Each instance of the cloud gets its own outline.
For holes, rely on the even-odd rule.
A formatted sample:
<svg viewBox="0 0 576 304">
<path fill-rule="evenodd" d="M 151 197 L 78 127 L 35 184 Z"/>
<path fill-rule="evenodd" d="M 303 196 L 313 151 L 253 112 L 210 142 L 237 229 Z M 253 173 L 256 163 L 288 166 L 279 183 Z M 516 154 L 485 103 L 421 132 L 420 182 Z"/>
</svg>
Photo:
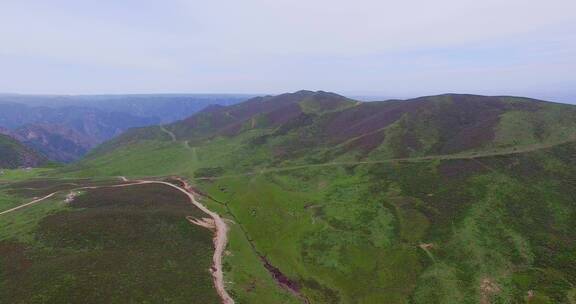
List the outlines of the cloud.
<svg viewBox="0 0 576 304">
<path fill-rule="evenodd" d="M 6 72 L 0 76 L 0 91 L 40 91 L 81 93 L 102 91 L 127 92 L 175 91 L 254 92 L 278 92 L 303 88 L 408 95 L 447 91 L 499 92 L 508 91 L 521 93 L 538 86 L 549 91 L 576 82 L 572 72 L 576 66 L 576 3 L 571 0 L 534 1 L 514 0 L 409 0 L 405 1 L 361 0 L 354 1 L 302 0 L 220 0 L 208 1 L 186 0 L 107 0 L 90 2 L 67 0 L 40 1 L 36 0 L 5 0 L 0 6 L 0 19 L 6 26 L 0 27 L 0 64 Z"/>
</svg>

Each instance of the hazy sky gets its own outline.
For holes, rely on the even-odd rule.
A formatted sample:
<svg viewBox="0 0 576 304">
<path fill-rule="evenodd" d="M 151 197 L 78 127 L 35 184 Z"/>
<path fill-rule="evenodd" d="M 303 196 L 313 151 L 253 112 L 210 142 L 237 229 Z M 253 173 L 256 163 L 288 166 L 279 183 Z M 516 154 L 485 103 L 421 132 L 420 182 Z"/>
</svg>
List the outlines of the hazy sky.
<svg viewBox="0 0 576 304">
<path fill-rule="evenodd" d="M 464 92 L 490 94 L 514 94 L 553 98 L 576 95 L 576 0 L 394 0 L 268 0 L 97 0 L 0 0 L 0 92 L 37 93 L 130 93 L 201 92 L 274 93 L 304 89 L 320 89 L 349 94 L 370 94 L 401 97 L 448 92 Z"/>
</svg>

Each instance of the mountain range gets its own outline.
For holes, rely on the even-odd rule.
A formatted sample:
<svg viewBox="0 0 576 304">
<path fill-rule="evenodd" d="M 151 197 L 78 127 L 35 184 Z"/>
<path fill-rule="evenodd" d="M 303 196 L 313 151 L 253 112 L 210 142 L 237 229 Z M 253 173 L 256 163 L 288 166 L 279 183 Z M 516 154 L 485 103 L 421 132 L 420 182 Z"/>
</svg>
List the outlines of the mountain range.
<svg viewBox="0 0 576 304">
<path fill-rule="evenodd" d="M 38 167 L 47 163 L 47 159 L 24 145 L 13 138 L 2 134 L 0 134 L 0 168 L 5 168 L 12 169 L 20 167 Z"/>
<path fill-rule="evenodd" d="M 13 95 L 5 94 L 0 96 L 0 127 L 3 134 L 11 136 L 54 161 L 67 163 L 77 160 L 97 145 L 118 135 L 130 128 L 174 121 L 196 112 L 209 104 L 218 103 L 226 104 L 236 102 L 246 97 L 239 95 L 108 95 L 88 96 L 30 95 Z"/>
<path fill-rule="evenodd" d="M 63 167 L 33 171 L 33 178 L 1 178 L 0 205 L 11 213 L 0 219 L 0 299 L 9 303 L 29 303 L 41 298 L 44 303 L 158 302 L 247 303 L 400 303 L 405 304 L 576 303 L 576 204 L 576 106 L 519 97 L 448 94 L 403 100 L 362 102 L 333 93 L 321 91 L 300 91 L 281 95 L 256 97 L 230 105 L 211 105 L 183 119 L 169 123 L 132 128 L 93 149 L 81 160 Z M 21 210 L 4 197 L 29 199 L 48 197 L 46 203 Z"/>
<path fill-rule="evenodd" d="M 177 139 L 199 149 L 214 146 L 224 142 L 228 144 L 237 143 L 240 150 L 252 150 L 253 155 L 264 155 L 258 161 L 260 165 L 265 164 L 279 165 L 283 163 L 318 163 L 347 160 L 374 160 L 459 154 L 486 154 L 527 149 L 571 140 L 576 132 L 576 107 L 569 105 L 516 97 L 494 97 L 459 94 L 450 94 L 405 100 L 395 100 L 376 102 L 359 102 L 333 93 L 304 91 L 294 93 L 254 98 L 242 103 L 229 106 L 210 106 L 186 119 L 162 127 L 136 128 L 98 148 L 94 154 L 120 147 L 149 140 L 169 141 Z M 233 160 L 234 166 L 242 164 L 242 160 Z M 224 154 L 229 154 L 229 149 L 222 149 Z"/>
</svg>

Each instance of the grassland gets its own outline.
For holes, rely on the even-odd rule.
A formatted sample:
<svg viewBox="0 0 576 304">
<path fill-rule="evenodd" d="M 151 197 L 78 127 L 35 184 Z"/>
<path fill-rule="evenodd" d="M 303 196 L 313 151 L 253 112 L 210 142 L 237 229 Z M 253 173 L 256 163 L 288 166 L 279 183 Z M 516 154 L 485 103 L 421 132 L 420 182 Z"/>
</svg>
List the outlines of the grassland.
<svg viewBox="0 0 576 304">
<path fill-rule="evenodd" d="M 166 129 L 175 134 L 175 140 L 157 128 L 131 133 L 129 143 L 115 142 L 79 164 L 45 173 L 45 178 L 91 178 L 92 182 L 118 176 L 136 177 L 176 175 L 187 177 L 205 195 L 204 204 L 231 221 L 230 241 L 224 267 L 228 290 L 237 303 L 465 303 L 574 303 L 576 276 L 576 227 L 576 205 L 576 143 L 571 142 L 575 133 L 573 108 L 512 98 L 487 98 L 449 95 L 403 103 L 361 105 L 351 104 L 325 109 L 307 99 L 302 115 L 296 110 L 251 114 L 253 104 L 244 112 L 240 106 L 215 110 Z M 197 245 L 209 251 L 199 236 L 180 225 L 183 214 L 160 203 L 135 205 L 156 194 L 87 193 L 73 205 L 41 213 L 42 220 L 14 235 L 8 256 L 20 256 L 20 250 L 31 250 L 37 264 L 52 263 L 54 255 L 41 255 L 44 249 L 64 255 L 122 250 L 129 253 L 128 244 L 155 256 L 165 257 L 164 240 L 172 238 L 163 229 L 147 230 L 143 227 L 159 227 L 155 221 L 164 218 L 167 231 L 182 231 L 170 249 L 174 252 Z M 97 270 L 107 264 L 99 264 L 92 270 L 98 274 L 92 279 L 84 277 L 73 266 L 69 273 L 87 287 L 81 291 L 93 296 L 90 291 L 112 283 L 134 289 L 134 293 L 105 295 L 107 299 L 157 302 L 163 300 L 140 290 L 147 290 L 145 283 L 125 281 L 127 273 L 145 276 L 132 268 L 121 268 L 125 276 L 115 274 L 106 282 Z M 214 291 L 199 281 L 210 278 L 208 272 L 189 272 L 199 287 L 195 291 L 209 304 Z M 40 195 L 60 186 L 47 184 L 42 190 L 6 192 L 3 201 L 10 201 L 9 195 Z M 176 303 L 185 299 L 174 296 L 183 285 L 175 285 L 173 290 L 159 283 L 165 290 L 156 292 Z M 182 277 L 167 278 L 167 273 L 151 268 L 155 259 L 143 268 L 164 280 L 187 280 Z M 8 278 L 20 286 L 40 286 L 46 295 L 54 294 L 39 282 Z M 172 256 L 177 266 L 189 269 L 193 262 Z M 25 181 L 14 184 L 23 190 L 35 181 Z M 23 294 L 8 295 L 25 303 Z M 62 264 L 46 270 L 57 274 Z M 199 126 L 192 135 L 185 132 L 194 126 Z M 132 234 L 144 228 L 143 236 Z M 143 237 L 153 240 L 144 246 Z M 244 114 L 249 120 L 235 119 Z M 135 259 L 137 266 L 145 262 Z"/>
<path fill-rule="evenodd" d="M 0 183 L 9 183 L 21 180 L 28 180 L 32 178 L 39 177 L 54 171 L 54 168 L 47 168 L 43 167 L 43 168 L 19 169 L 2 169 L 3 173 L 0 176 Z"/>
<path fill-rule="evenodd" d="M 576 277 L 570 258 L 574 256 L 576 232 L 571 224 L 576 218 L 576 212 L 572 202 L 576 173 L 574 169 L 574 144 L 568 144 L 551 149 L 518 155 L 488 157 L 475 159 L 438 161 L 303 169 L 284 172 L 270 172 L 260 175 L 202 181 L 201 188 L 220 201 L 226 202 L 230 213 L 252 241 L 256 253 L 263 255 L 290 278 L 299 283 L 302 293 L 313 303 L 478 303 L 486 299 L 491 303 L 569 303 Z"/>
<path fill-rule="evenodd" d="M 265 147 L 256 148 L 243 146 L 250 136 L 229 141 L 220 138 L 197 148 L 197 160 L 181 143 L 161 144 L 164 148 L 178 151 L 174 160 L 181 165 L 172 167 L 160 166 L 165 174 L 175 173 L 189 177 L 215 175 L 213 179 L 197 179 L 195 184 L 226 207 L 212 203 L 224 216 L 234 220 L 229 249 L 233 255 L 226 257 L 226 277 L 233 282 L 229 288 L 239 303 L 256 303 L 265 298 L 274 303 L 291 303 L 299 300 L 279 290 L 259 259 L 261 255 L 297 284 L 298 291 L 312 303 L 477 303 L 487 298 L 492 303 L 566 303 L 575 282 L 573 270 L 563 267 L 574 253 L 574 231 L 569 229 L 569 221 L 574 220 L 574 207 L 569 203 L 573 187 L 568 181 L 575 180 L 572 143 L 553 147 L 535 146 L 532 152 L 512 150 L 501 155 L 463 154 L 460 159 L 422 159 L 416 162 L 349 163 L 331 166 L 298 164 L 307 161 L 287 161 L 266 169 L 266 163 L 273 163 Z M 139 176 L 157 171 L 130 166 L 120 169 L 114 160 L 107 165 L 99 166 L 101 174 Z M 558 254 L 563 260 L 549 266 L 547 261 Z M 297 165 L 294 169 L 282 171 L 282 165 Z M 122 159 L 126 163 L 143 161 L 139 159 Z M 561 223 L 566 232 L 555 230 Z M 543 218 L 550 210 L 554 211 L 550 218 Z M 128 152 L 126 157 L 140 157 Z"/>
<path fill-rule="evenodd" d="M 211 209 L 234 221 L 230 236 L 229 255 L 225 257 L 225 273 L 231 293 L 238 303 L 298 303 L 299 299 L 278 287 L 263 265 L 260 256 L 264 257 L 288 278 L 297 284 L 297 291 L 312 303 L 474 303 L 487 299 L 492 303 L 569 303 L 576 277 L 576 270 L 566 266 L 574 263 L 576 232 L 571 224 L 576 218 L 572 199 L 576 179 L 574 145 L 570 143 L 531 152 L 470 158 L 358 164 L 301 167 L 284 171 L 254 170 L 252 175 L 210 179 L 197 179 L 195 185 L 214 199 L 206 201 Z M 190 177 L 205 164 L 191 158 L 177 172 Z M 136 176 L 143 173 L 137 166 L 109 173 Z M 34 231 L 26 230 L 22 234 L 39 233 L 46 228 L 44 219 Z M 74 213 L 89 207 L 77 205 L 63 214 Z M 216 175 L 233 173 L 236 169 L 223 169 Z M 89 232 L 72 226 L 84 238 Z M 172 149 L 186 149 L 178 143 L 172 143 Z M 207 158 L 200 147 L 200 161 Z M 20 242 L 31 242 L 31 238 L 18 238 Z M 215 166 L 219 156 L 213 153 Z"/>
<path fill-rule="evenodd" d="M 212 251 L 211 232 L 192 225 L 184 218 L 190 215 L 198 217 L 206 216 L 189 204 L 186 197 L 165 186 L 144 185 L 124 188 L 104 188 L 87 192 L 79 197 L 67 207 L 42 217 L 33 231 L 25 231 L 31 237 L 21 237 L 21 231 L 0 242 L 2 257 L 2 290 L 0 294 L 3 303 L 187 303 L 192 299 L 200 303 L 216 303 L 218 298 L 213 288 L 209 273 Z M 28 216 L 27 212 L 41 212 L 53 202 L 25 209 L 24 213 L 8 214 L 2 218 L 2 222 L 16 221 Z"/>
</svg>

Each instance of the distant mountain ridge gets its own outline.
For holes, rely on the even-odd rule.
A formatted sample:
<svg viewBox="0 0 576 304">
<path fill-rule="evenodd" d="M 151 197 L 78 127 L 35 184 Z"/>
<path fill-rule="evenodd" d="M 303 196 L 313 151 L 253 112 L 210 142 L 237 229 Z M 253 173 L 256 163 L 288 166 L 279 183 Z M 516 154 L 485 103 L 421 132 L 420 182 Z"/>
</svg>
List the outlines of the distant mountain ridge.
<svg viewBox="0 0 576 304">
<path fill-rule="evenodd" d="M 374 102 L 360 102 L 333 93 L 305 91 L 274 96 L 258 97 L 230 106 L 211 106 L 184 120 L 164 126 L 179 139 L 200 145 L 218 137 L 229 138 L 239 136 L 248 140 L 246 148 L 263 149 L 276 156 L 276 162 L 297 159 L 304 156 L 312 157 L 321 162 L 342 158 L 367 159 L 397 158 L 460 153 L 478 153 L 491 150 L 557 142 L 576 136 L 576 106 L 518 97 L 500 97 L 459 94 L 449 94 L 411 99 Z M 132 129 L 124 135 L 104 146 L 101 150 L 144 139 L 158 139 L 169 140 L 166 134 L 153 128 Z"/>
<path fill-rule="evenodd" d="M 30 124 L 18 128 L 14 130 L 0 129 L 0 133 L 8 135 L 12 137 L 51 160 L 64 163 L 73 161 L 84 155 L 92 148 L 100 143 L 100 141 L 75 130 L 62 125 L 54 124 Z"/>
<path fill-rule="evenodd" d="M 160 123 L 167 123 L 182 119 L 212 104 L 231 105 L 245 100 L 255 96 L 254 95 L 234 94 L 129 94 L 107 95 L 37 95 L 12 94 L 8 95 L 0 95 L 0 104 L 5 103 L 17 103 L 32 106 L 38 106 L 54 108 L 60 108 L 73 106 L 77 106 L 111 112 L 117 112 L 124 113 L 139 117 L 155 118 Z"/>
<path fill-rule="evenodd" d="M 247 98 L 242 95 L 220 95 L 200 94 L 194 95 L 178 94 L 156 95 L 96 95 L 88 96 L 0 94 L 0 127 L 6 128 L 3 133 L 18 139 L 29 147 L 45 155 L 52 160 L 62 162 L 71 162 L 80 158 L 97 145 L 120 134 L 129 128 L 152 125 L 174 121 L 192 114 L 210 104 L 231 104 Z"/>
<path fill-rule="evenodd" d="M 12 137 L 0 133 L 0 169 L 10 168 L 11 169 L 21 167 L 35 167 L 47 163 L 47 159 L 43 156 L 22 144 Z"/>
<path fill-rule="evenodd" d="M 156 119 L 136 117 L 128 114 L 74 106 L 69 106 L 61 108 L 54 108 L 39 106 L 31 106 L 14 103 L 0 103 L 0 126 L 6 129 L 4 134 L 8 134 L 19 140 L 28 146 L 47 156 L 53 161 L 68 162 L 78 159 L 93 147 L 111 138 L 120 134 L 125 130 L 132 127 L 151 125 L 160 122 Z"/>
</svg>

